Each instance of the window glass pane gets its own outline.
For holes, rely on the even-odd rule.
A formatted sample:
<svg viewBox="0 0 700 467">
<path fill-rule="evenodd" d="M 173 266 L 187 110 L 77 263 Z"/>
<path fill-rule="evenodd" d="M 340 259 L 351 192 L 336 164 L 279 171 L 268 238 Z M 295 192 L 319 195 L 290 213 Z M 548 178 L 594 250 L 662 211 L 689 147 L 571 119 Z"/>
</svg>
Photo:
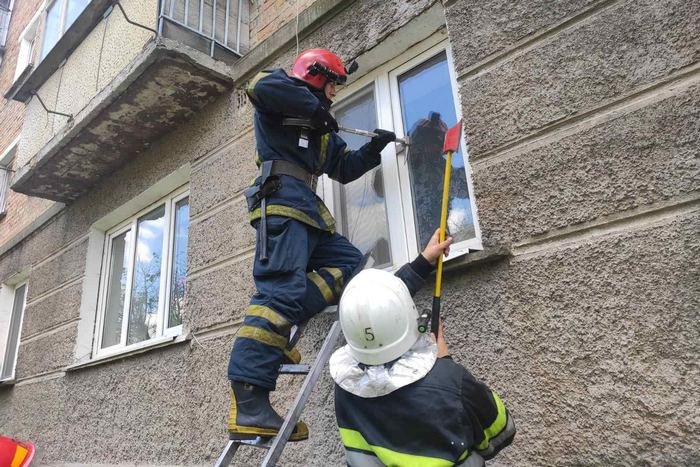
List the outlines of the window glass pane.
<svg viewBox="0 0 700 467">
<path fill-rule="evenodd" d="M 61 34 L 60 28 L 61 26 L 61 20 L 60 16 L 61 10 L 61 0 L 56 0 L 48 10 L 44 30 L 41 57 L 42 60 L 57 42 Z"/>
<path fill-rule="evenodd" d="M 126 292 L 129 261 L 127 254 L 131 240 L 131 231 L 127 231 L 113 238 L 111 244 L 111 257 L 109 269 L 108 285 L 101 348 L 106 348 L 120 343 L 121 339 L 121 332 Z"/>
<path fill-rule="evenodd" d="M 136 245 L 136 255 L 134 266 L 128 327 L 126 344 L 129 345 L 155 337 L 157 330 L 157 315 L 159 307 L 159 299 L 161 279 L 161 266 L 163 258 L 163 240 L 165 220 L 165 206 L 162 205 L 139 219 L 137 224 Z"/>
<path fill-rule="evenodd" d="M 445 159 L 441 155 L 444 136 L 447 129 L 456 123 L 456 115 L 446 55 L 445 51 L 401 75 L 398 79 L 404 129 L 410 135 L 411 141 L 408 156 L 408 162 L 419 248 L 425 246 L 435 229 L 439 226 Z M 448 229 L 456 242 L 473 238 L 475 233 L 463 156 L 461 151 L 453 154 L 448 211 Z"/>
<path fill-rule="evenodd" d="M 371 258 L 374 267 L 388 266 L 392 262 L 385 200 L 383 175 L 379 166 L 353 182 L 343 185 L 337 184 L 335 211 L 339 223 L 338 230 L 350 240 L 363 254 L 371 251 Z M 377 127 L 375 98 L 372 89 L 364 91 L 357 97 L 346 103 L 342 103 L 335 112 L 336 117 L 344 126 L 372 130 Z M 368 138 L 340 131 L 340 135 L 348 143 L 348 147 L 355 149 L 368 142 Z"/>
<path fill-rule="evenodd" d="M 10 319 L 8 341 L 4 360 L 2 366 L 2 371 L 0 375 L 0 379 L 8 378 L 12 376 L 14 371 L 14 367 L 19 341 L 21 320 L 24 306 L 26 291 L 26 285 L 22 285 L 15 290 L 12 312 Z"/>
<path fill-rule="evenodd" d="M 187 253 L 188 236 L 189 214 L 189 200 L 186 198 L 177 203 L 175 207 L 174 237 L 172 266 L 168 321 L 167 327 L 173 327 L 182 324 L 182 313 L 186 289 Z"/>
<path fill-rule="evenodd" d="M 90 0 L 68 0 L 66 22 L 65 29 L 68 29 L 88 4 Z"/>
</svg>

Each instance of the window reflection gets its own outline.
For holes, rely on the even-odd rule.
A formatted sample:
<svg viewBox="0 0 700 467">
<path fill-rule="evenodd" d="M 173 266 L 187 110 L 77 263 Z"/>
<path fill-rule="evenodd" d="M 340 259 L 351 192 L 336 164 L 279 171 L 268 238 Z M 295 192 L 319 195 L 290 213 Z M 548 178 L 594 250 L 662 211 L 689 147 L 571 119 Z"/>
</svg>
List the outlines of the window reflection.
<svg viewBox="0 0 700 467">
<path fill-rule="evenodd" d="M 127 337 L 127 345 L 143 341 L 155 337 L 157 330 L 157 315 L 159 304 L 160 281 L 163 256 L 163 242 L 165 207 L 162 205 L 156 209 L 138 220 L 136 239 L 136 255 L 132 282 L 131 299 Z"/>
<path fill-rule="evenodd" d="M 175 226 L 171 280 L 168 321 L 168 327 L 173 327 L 182 324 L 182 311 L 184 307 L 184 303 L 186 287 L 187 253 L 189 214 L 189 202 L 187 197 L 177 203 L 175 209 Z"/>
<path fill-rule="evenodd" d="M 372 267 L 389 266 L 392 262 L 385 200 L 383 175 L 380 166 L 368 172 L 358 179 L 348 184 L 338 186 L 335 212 L 339 213 L 339 229 L 363 254 L 370 251 Z M 343 103 L 335 113 L 337 120 L 345 126 L 363 129 L 371 131 L 377 127 L 375 98 L 372 90 L 368 89 L 349 102 Z M 349 148 L 356 149 L 368 142 L 368 138 L 340 131 L 340 135 L 347 143 Z"/>
<path fill-rule="evenodd" d="M 43 40 L 41 58 L 43 59 L 54 46 L 57 42 L 60 35 L 61 21 L 60 12 L 61 14 L 62 1 L 56 0 L 48 10 L 43 34 Z"/>
<path fill-rule="evenodd" d="M 131 241 L 131 231 L 127 231 L 113 238 L 111 244 L 111 259 L 109 269 L 109 283 L 107 291 L 107 301 L 103 327 L 103 334 L 101 347 L 106 348 L 120 343 L 121 339 L 121 332 L 124 310 L 129 262 L 126 253 L 129 249 L 129 245 Z"/>
<path fill-rule="evenodd" d="M 449 127 L 453 126 L 457 121 L 446 55 L 444 51 L 400 76 L 398 80 L 403 122 L 411 139 L 411 146 L 408 152 L 408 162 L 419 249 L 426 245 L 432 234 L 439 225 L 445 160 L 441 153 L 445 133 Z M 473 238 L 475 234 L 473 215 L 470 202 L 464 161 L 461 151 L 453 154 L 448 211 L 448 229 L 456 242 Z"/>
</svg>

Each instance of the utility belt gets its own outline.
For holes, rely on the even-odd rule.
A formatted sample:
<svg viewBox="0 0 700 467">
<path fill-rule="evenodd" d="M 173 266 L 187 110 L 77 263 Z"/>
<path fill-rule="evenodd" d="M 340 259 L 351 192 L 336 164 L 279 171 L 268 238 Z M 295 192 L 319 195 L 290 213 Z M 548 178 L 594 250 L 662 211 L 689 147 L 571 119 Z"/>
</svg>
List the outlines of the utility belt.
<svg viewBox="0 0 700 467">
<path fill-rule="evenodd" d="M 249 212 L 254 210 L 259 206 L 261 210 L 260 226 L 258 230 L 260 236 L 259 240 L 259 258 L 262 262 L 267 261 L 267 235 L 266 212 L 266 200 L 269 195 L 279 190 L 282 184 L 278 176 L 283 175 L 291 176 L 303 182 L 314 192 L 316 191 L 318 176 L 311 173 L 298 165 L 288 161 L 282 160 L 273 160 L 269 161 L 263 161 L 260 167 L 260 182 L 244 190 L 244 194 Z"/>
</svg>

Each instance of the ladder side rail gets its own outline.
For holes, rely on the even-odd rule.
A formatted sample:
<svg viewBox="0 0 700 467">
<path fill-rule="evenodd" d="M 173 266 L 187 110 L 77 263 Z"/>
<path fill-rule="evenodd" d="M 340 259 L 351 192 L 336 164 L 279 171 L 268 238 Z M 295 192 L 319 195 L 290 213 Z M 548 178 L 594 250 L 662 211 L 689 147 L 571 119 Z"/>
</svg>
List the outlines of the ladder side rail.
<svg viewBox="0 0 700 467">
<path fill-rule="evenodd" d="M 311 370 L 305 379 L 301 389 L 279 432 L 263 461 L 260 467 L 273 467 L 279 459 L 286 444 L 311 394 L 329 359 L 340 334 L 340 326 L 338 321 L 335 321 L 332 326 L 318 354 L 315 362 Z"/>
<path fill-rule="evenodd" d="M 233 440 L 229 440 L 224 450 L 217 460 L 214 467 L 228 467 L 230 464 L 240 444 Z"/>
</svg>

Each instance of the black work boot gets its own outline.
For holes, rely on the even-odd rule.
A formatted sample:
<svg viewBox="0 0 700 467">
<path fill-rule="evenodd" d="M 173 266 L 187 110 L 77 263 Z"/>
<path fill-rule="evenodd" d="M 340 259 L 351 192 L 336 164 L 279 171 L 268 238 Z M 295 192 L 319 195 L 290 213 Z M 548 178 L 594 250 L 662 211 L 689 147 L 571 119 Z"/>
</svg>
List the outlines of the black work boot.
<svg viewBox="0 0 700 467">
<path fill-rule="evenodd" d="M 258 436 L 269 437 L 275 436 L 279 431 L 284 421 L 271 406 L 269 400 L 269 391 L 264 388 L 247 383 L 232 381 L 231 386 L 231 405 L 228 426 L 230 439 L 252 439 Z M 308 428 L 304 422 L 298 421 L 288 441 L 297 441 L 307 439 L 309 434 Z"/>
</svg>

